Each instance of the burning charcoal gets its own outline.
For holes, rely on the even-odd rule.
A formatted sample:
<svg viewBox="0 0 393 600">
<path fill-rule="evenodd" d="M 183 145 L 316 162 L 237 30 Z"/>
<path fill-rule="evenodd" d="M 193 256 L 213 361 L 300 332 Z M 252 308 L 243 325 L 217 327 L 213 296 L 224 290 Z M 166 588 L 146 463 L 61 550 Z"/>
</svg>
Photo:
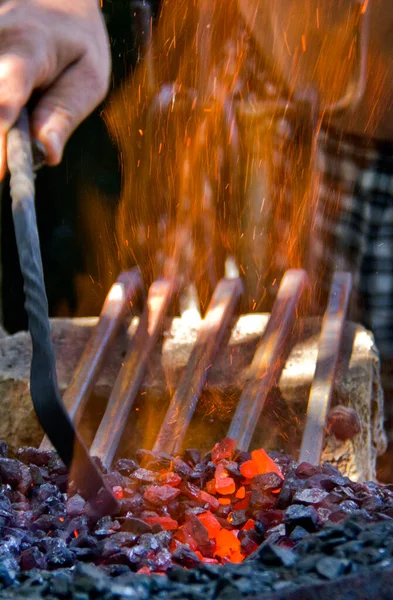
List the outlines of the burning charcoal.
<svg viewBox="0 0 393 600">
<path fill-rule="evenodd" d="M 307 488 L 296 492 L 292 501 L 307 504 L 311 504 L 315 505 L 319 504 L 329 495 L 327 492 L 317 488 Z"/>
<path fill-rule="evenodd" d="M 207 529 L 202 524 L 200 520 L 196 517 L 191 517 L 189 521 L 185 523 L 181 529 L 181 532 L 184 537 L 184 541 L 194 550 L 198 550 L 206 557 L 212 557 L 213 546 L 212 542 L 209 538 Z"/>
<path fill-rule="evenodd" d="M 236 449 L 236 445 L 234 440 L 230 438 L 225 438 L 218 443 L 216 443 L 213 449 L 211 454 L 213 463 L 217 463 L 224 459 L 232 460 Z"/>
<path fill-rule="evenodd" d="M 28 467 L 18 460 L 4 458 L 0 458 L 0 477 L 3 482 L 12 486 L 16 489 L 23 493 L 26 493 L 32 484 L 31 476 Z"/>
<path fill-rule="evenodd" d="M 78 516 L 83 513 L 84 508 L 86 504 L 86 502 L 80 495 L 76 494 L 67 500 L 66 508 L 67 512 L 70 517 L 74 517 Z"/>
<path fill-rule="evenodd" d="M 278 490 L 282 487 L 283 480 L 277 473 L 271 472 L 269 473 L 261 474 L 254 477 L 251 483 L 251 489 L 256 490 L 262 491 L 273 490 Z"/>
<path fill-rule="evenodd" d="M 177 547 L 173 553 L 172 556 L 174 562 L 188 569 L 193 569 L 198 567 L 201 562 L 197 555 L 192 551 L 188 545 L 184 544 L 178 543 Z"/>
<path fill-rule="evenodd" d="M 347 572 L 350 565 L 350 561 L 333 557 L 326 557 L 319 560 L 316 566 L 317 572 L 324 578 L 331 580 L 335 579 L 341 575 Z"/>
<path fill-rule="evenodd" d="M 114 470 L 119 472 L 120 474 L 124 476 L 128 476 L 134 472 L 138 469 L 138 466 L 136 462 L 130 459 L 121 459 L 116 462 L 114 466 Z"/>
<path fill-rule="evenodd" d="M 167 531 L 173 531 L 178 529 L 178 522 L 170 517 L 166 516 L 153 515 L 145 517 L 145 521 L 152 526 L 152 532 L 155 533 L 162 530 Z"/>
<path fill-rule="evenodd" d="M 53 452 L 49 450 L 40 450 L 33 447 L 23 447 L 18 450 L 17 454 L 17 458 L 26 465 L 34 465 L 40 467 L 46 467 L 53 456 Z"/>
<path fill-rule="evenodd" d="M 37 547 L 31 547 L 21 553 L 20 560 L 20 565 L 22 570 L 27 571 L 33 569 L 46 569 L 46 561 L 44 555 L 39 551 Z"/>
<path fill-rule="evenodd" d="M 3 458 L 7 458 L 8 456 L 8 447 L 5 441 L 1 440 L 0 441 L 0 457 Z"/>
<path fill-rule="evenodd" d="M 233 511 L 229 514 L 228 518 L 228 522 L 235 528 L 237 529 L 239 528 L 245 524 L 248 518 L 245 510 L 239 510 L 237 511 Z"/>
<path fill-rule="evenodd" d="M 121 526 L 122 531 L 127 531 L 139 535 L 146 533 L 151 533 L 152 529 L 151 525 L 150 525 L 141 519 L 131 516 L 127 516 L 124 520 Z"/>
<path fill-rule="evenodd" d="M 188 463 L 189 463 L 194 466 L 198 464 L 201 460 L 201 455 L 199 450 L 192 448 L 190 449 L 186 449 L 183 453 L 183 460 Z"/>
<path fill-rule="evenodd" d="M 231 476 L 240 478 L 242 476 L 241 475 L 238 463 L 234 461 L 228 460 L 224 459 L 226 460 L 221 461 L 221 463 L 226 470 Z"/>
<path fill-rule="evenodd" d="M 76 530 L 79 534 L 90 531 L 88 517 L 85 515 L 81 515 L 70 520 L 67 524 L 66 532 L 68 537 L 73 537 Z"/>
<path fill-rule="evenodd" d="M 163 485 L 159 486 L 149 486 L 146 490 L 143 497 L 148 502 L 154 505 L 158 506 L 162 506 L 166 504 L 177 497 L 181 492 L 180 490 L 171 486 L 167 485 Z"/>
<path fill-rule="evenodd" d="M 318 514 L 316 510 L 312 506 L 292 505 L 284 511 L 283 521 L 290 533 L 297 525 L 304 527 L 308 531 L 314 531 L 317 523 L 318 518 Z"/>
<path fill-rule="evenodd" d="M 85 532 L 79 533 L 77 537 L 73 537 L 68 546 L 73 549 L 78 548 L 87 548 L 94 549 L 98 547 L 98 540 L 87 532 L 83 531 Z"/>
<path fill-rule="evenodd" d="M 53 531 L 60 528 L 61 524 L 57 516 L 46 514 L 42 515 L 33 522 L 31 526 L 33 531 L 40 530 L 46 532 Z"/>
<path fill-rule="evenodd" d="M 131 474 L 131 478 L 139 481 L 143 483 L 148 483 L 153 484 L 158 482 L 160 478 L 160 474 L 143 468 L 139 468 Z"/>
<path fill-rule="evenodd" d="M 48 477 L 48 472 L 43 469 L 35 465 L 31 464 L 29 467 L 30 473 L 32 479 L 32 483 L 36 486 L 42 485 Z"/>
<path fill-rule="evenodd" d="M 160 485 L 164 485 L 162 484 L 169 485 L 175 487 L 179 486 L 182 481 L 182 480 L 181 476 L 177 474 L 172 471 L 167 471 L 169 472 L 163 473 L 161 474 L 160 479 Z"/>
</svg>

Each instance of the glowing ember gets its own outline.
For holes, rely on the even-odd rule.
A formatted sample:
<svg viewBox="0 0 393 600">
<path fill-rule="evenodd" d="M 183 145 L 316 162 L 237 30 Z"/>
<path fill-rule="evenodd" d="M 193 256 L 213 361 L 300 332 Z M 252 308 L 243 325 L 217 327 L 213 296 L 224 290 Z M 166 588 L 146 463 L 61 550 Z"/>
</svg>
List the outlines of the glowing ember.
<svg viewBox="0 0 393 600">
<path fill-rule="evenodd" d="M 191 471 L 185 462 L 179 458 L 172 459 L 169 467 L 155 472 L 147 468 L 135 470 L 133 474 L 134 486 L 126 490 L 132 504 L 143 501 L 145 505 L 139 520 L 152 527 L 159 527 L 172 533 L 171 550 L 175 555 L 190 552 L 194 558 L 213 564 L 239 563 L 258 547 L 258 535 L 256 531 L 254 514 L 266 511 L 266 521 L 274 520 L 274 515 L 269 516 L 277 497 L 276 492 L 280 489 L 283 477 L 280 469 L 263 449 L 255 450 L 250 454 L 237 452 L 234 440 L 226 438 L 215 445 L 211 453 L 197 466 L 202 467 L 201 475 L 205 482 L 197 486 L 189 480 Z M 112 489 L 116 495 L 120 493 L 126 502 L 125 491 L 118 485 Z M 210 474 L 210 478 L 203 476 L 203 469 Z"/>
</svg>

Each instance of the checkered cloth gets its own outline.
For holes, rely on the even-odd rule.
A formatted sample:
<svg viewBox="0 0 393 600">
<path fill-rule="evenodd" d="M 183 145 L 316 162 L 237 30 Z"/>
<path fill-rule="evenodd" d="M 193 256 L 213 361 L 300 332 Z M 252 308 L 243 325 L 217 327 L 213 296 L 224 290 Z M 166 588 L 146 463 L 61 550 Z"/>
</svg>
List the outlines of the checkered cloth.
<svg viewBox="0 0 393 600">
<path fill-rule="evenodd" d="M 315 251 L 322 285 L 327 289 L 331 275 L 336 270 L 350 271 L 353 275 L 356 300 L 356 311 L 351 316 L 372 330 L 382 359 L 393 359 L 393 142 L 367 142 L 360 137 L 344 135 L 329 129 L 329 133 L 321 132 L 319 140 L 318 165 L 321 174 L 315 232 Z"/>
</svg>

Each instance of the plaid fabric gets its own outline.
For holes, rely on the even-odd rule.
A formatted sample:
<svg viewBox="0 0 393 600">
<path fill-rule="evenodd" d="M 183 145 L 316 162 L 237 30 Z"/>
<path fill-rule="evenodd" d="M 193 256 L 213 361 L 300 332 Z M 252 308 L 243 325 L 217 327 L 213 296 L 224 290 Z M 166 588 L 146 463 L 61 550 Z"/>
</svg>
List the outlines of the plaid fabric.
<svg viewBox="0 0 393 600">
<path fill-rule="evenodd" d="M 315 231 L 315 251 L 321 278 L 321 285 L 327 291 L 331 274 L 336 270 L 350 271 L 354 276 L 355 306 L 352 317 L 372 330 L 382 359 L 393 359 L 393 142 L 367 142 L 358 136 L 345 136 L 329 129 L 329 133 L 321 132 L 319 140 L 318 165 L 320 172 L 319 197 Z"/>
</svg>

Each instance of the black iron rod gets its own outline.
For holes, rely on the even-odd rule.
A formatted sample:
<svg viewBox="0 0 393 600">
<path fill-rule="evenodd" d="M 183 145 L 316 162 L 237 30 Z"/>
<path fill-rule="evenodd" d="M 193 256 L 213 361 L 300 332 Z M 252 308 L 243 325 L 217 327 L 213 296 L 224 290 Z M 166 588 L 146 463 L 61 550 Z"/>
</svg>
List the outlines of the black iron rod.
<svg viewBox="0 0 393 600">
<path fill-rule="evenodd" d="M 20 265 L 24 281 L 25 307 L 28 317 L 28 324 L 33 347 L 30 380 L 31 397 L 37 416 L 44 430 L 61 458 L 68 468 L 73 467 L 70 476 L 82 494 L 90 501 L 93 511 L 97 514 L 106 514 L 112 512 L 117 506 L 116 500 L 105 484 L 101 474 L 89 455 L 87 450 L 70 419 L 63 403 L 58 386 L 54 352 L 51 340 L 47 297 L 46 295 L 35 208 L 35 190 L 28 116 L 25 108 L 21 113 L 17 123 L 8 134 L 7 147 L 7 159 L 11 176 L 10 185 L 12 201 L 12 211 Z"/>
</svg>

